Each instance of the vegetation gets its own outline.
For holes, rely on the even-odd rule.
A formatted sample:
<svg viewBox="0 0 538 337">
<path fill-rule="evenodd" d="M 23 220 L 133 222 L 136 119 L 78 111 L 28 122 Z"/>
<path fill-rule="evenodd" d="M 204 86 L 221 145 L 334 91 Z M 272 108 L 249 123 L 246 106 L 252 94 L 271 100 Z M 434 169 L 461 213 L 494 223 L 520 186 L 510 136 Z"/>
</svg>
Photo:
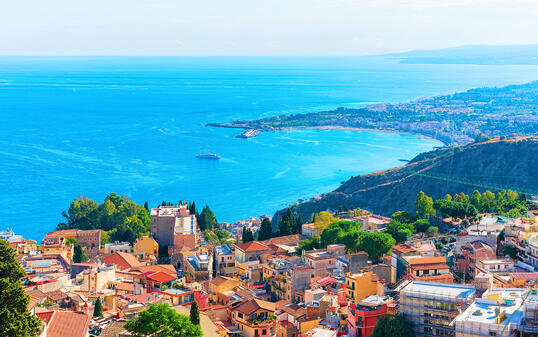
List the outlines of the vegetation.
<svg viewBox="0 0 538 337">
<path fill-rule="evenodd" d="M 136 319 L 126 322 L 125 329 L 132 333 L 133 337 L 202 337 L 203 333 L 199 325 L 192 324 L 188 316 L 179 314 L 166 303 L 152 305 L 147 309 L 140 312 Z"/>
<path fill-rule="evenodd" d="M 507 254 L 510 258 L 515 259 L 516 259 L 517 255 L 517 248 L 513 246 L 508 245 L 504 247 L 503 247 L 501 251 L 502 255 L 506 256 Z"/>
<path fill-rule="evenodd" d="M 190 312 L 190 322 L 195 325 L 200 325 L 200 316 L 198 303 L 195 301 L 193 301 L 191 305 Z"/>
<path fill-rule="evenodd" d="M 434 206 L 433 200 L 432 198 L 427 196 L 423 191 L 420 191 L 417 196 L 415 200 L 415 206 L 417 210 L 416 212 L 419 219 L 428 219 L 436 214 L 436 212 L 433 206 Z"/>
<path fill-rule="evenodd" d="M 20 279 L 26 275 L 16 258 L 15 252 L 6 241 L 0 239 L 0 336 L 11 337 L 36 337 L 40 331 L 41 325 L 41 320 L 37 317 L 31 314 L 28 309 L 29 302 L 29 298 L 25 293 Z"/>
<path fill-rule="evenodd" d="M 206 229 L 210 230 L 216 227 L 217 223 L 217 219 L 214 213 L 209 207 L 207 204 L 202 211 L 197 217 L 197 222 L 200 229 L 200 230 L 205 231 Z M 191 207 L 195 210 L 194 201 L 191 205 Z"/>
<path fill-rule="evenodd" d="M 353 253 L 361 251 L 365 251 L 372 260 L 377 260 L 385 254 L 389 253 L 391 248 L 396 243 L 390 234 L 384 233 L 376 233 L 362 232 L 360 223 L 353 221 L 340 220 L 330 225 L 322 232 L 320 236 L 316 236 L 302 241 L 297 249 L 299 254 L 303 250 L 325 247 L 330 244 L 340 243 L 345 245 L 346 251 Z"/>
<path fill-rule="evenodd" d="M 284 212 L 281 218 L 278 223 L 278 229 L 274 236 L 278 237 L 283 236 L 300 233 L 302 226 L 303 222 L 301 216 L 295 218 L 291 210 L 291 208 L 287 208 Z"/>
<path fill-rule="evenodd" d="M 84 230 L 93 229 L 101 229 L 106 231 L 112 241 L 126 241 L 133 243 L 140 235 L 149 231 L 150 222 L 150 218 L 148 210 L 142 206 L 131 201 L 126 197 L 112 193 L 107 196 L 102 204 L 98 204 L 94 201 L 84 196 L 77 197 L 71 202 L 68 212 L 61 212 L 68 222 L 58 224 L 57 229 L 80 229 Z"/>
<path fill-rule="evenodd" d="M 249 242 L 254 241 L 253 233 L 252 232 L 250 228 L 244 228 L 242 234 L 242 242 L 245 243 Z"/>
<path fill-rule="evenodd" d="M 95 302 L 94 306 L 93 317 L 102 317 L 103 315 L 103 310 L 101 300 L 99 296 Z"/>
<path fill-rule="evenodd" d="M 74 246 L 73 261 L 75 263 L 77 263 L 86 262 L 88 259 L 85 252 L 81 246 L 77 244 Z"/>
<path fill-rule="evenodd" d="M 214 228 L 212 231 L 206 229 L 204 233 L 205 234 L 205 238 L 208 243 L 217 245 L 218 244 L 224 244 L 228 241 L 230 234 L 227 230 L 223 229 L 216 227 L 218 228 Z"/>
<path fill-rule="evenodd" d="M 269 218 L 264 218 L 261 223 L 261 225 L 258 234 L 258 240 L 261 241 L 267 240 L 271 238 L 273 234 L 272 231 L 272 227 Z"/>
<path fill-rule="evenodd" d="M 314 222 L 315 227 L 320 233 L 333 223 L 339 220 L 338 218 L 334 217 L 331 213 L 326 211 L 323 211 L 316 215 Z"/>
<path fill-rule="evenodd" d="M 374 337 L 411 337 L 415 336 L 413 329 L 412 323 L 407 320 L 403 315 L 399 315 L 393 316 L 387 314 L 377 319 L 377 323 L 371 336 Z"/>
</svg>

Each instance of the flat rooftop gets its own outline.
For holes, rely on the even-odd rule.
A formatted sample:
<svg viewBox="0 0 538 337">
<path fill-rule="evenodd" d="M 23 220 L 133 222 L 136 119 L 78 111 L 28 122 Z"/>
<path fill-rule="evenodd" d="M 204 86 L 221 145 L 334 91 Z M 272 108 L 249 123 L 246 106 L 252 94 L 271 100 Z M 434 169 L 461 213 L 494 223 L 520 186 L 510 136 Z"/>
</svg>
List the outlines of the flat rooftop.
<svg viewBox="0 0 538 337">
<path fill-rule="evenodd" d="M 473 285 L 464 285 L 458 284 L 440 283 L 434 282 L 416 281 L 412 281 L 403 288 L 402 287 L 401 293 L 415 293 L 428 294 L 440 296 L 457 297 L 470 298 L 475 295 L 476 291 Z"/>
<path fill-rule="evenodd" d="M 454 320 L 457 322 L 472 322 L 494 324 L 502 326 L 509 323 L 516 324 L 520 321 L 523 316 L 522 310 L 520 310 L 526 291 L 526 289 L 503 289 L 501 290 L 493 290 L 484 294 L 482 298 L 478 298 L 462 313 Z M 506 317 L 501 324 L 495 324 L 495 318 L 504 311 Z"/>
</svg>

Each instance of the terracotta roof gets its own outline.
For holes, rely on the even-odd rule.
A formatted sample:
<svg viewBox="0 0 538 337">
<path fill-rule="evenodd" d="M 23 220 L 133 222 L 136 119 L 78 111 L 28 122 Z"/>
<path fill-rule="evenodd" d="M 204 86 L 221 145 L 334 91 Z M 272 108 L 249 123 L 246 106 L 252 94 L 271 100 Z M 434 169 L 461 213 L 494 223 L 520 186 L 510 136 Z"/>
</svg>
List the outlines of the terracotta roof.
<svg viewBox="0 0 538 337">
<path fill-rule="evenodd" d="M 54 302 L 60 301 L 64 299 L 68 298 L 67 294 L 62 291 L 58 289 L 59 290 L 56 290 L 45 293 L 45 296 Z"/>
<path fill-rule="evenodd" d="M 418 257 L 410 259 L 408 263 L 412 266 L 416 265 L 429 264 L 437 264 L 442 263 L 446 264 L 446 258 L 442 256 L 438 257 Z"/>
<path fill-rule="evenodd" d="M 108 323 L 106 327 L 103 329 L 99 335 L 101 337 L 119 337 L 121 333 L 126 331 L 124 327 L 126 321 L 113 321 L 109 323 Z"/>
<path fill-rule="evenodd" d="M 401 245 L 396 245 L 392 247 L 392 250 L 401 253 L 407 253 L 416 251 L 414 248 L 409 246 L 405 244 L 399 244 Z"/>
<path fill-rule="evenodd" d="M 512 273 L 510 274 L 514 279 L 521 280 L 526 280 L 524 281 L 533 280 L 537 280 L 538 278 L 538 273 Z"/>
<path fill-rule="evenodd" d="M 417 271 L 415 270 L 420 270 L 443 269 L 449 269 L 449 267 L 446 263 L 430 264 L 432 263 L 428 264 L 420 265 L 415 265 L 411 266 L 411 269 Z"/>
<path fill-rule="evenodd" d="M 443 275 L 427 276 L 415 277 L 415 279 L 422 281 L 438 282 L 445 283 L 453 283 L 453 280 L 454 278 L 452 274 L 447 274 Z"/>
<path fill-rule="evenodd" d="M 273 244 L 278 245 L 276 244 L 281 244 L 300 241 L 300 235 L 298 234 L 294 234 L 290 235 L 272 238 L 264 241 L 260 241 L 260 243 L 267 245 L 269 244 Z"/>
<path fill-rule="evenodd" d="M 177 276 L 172 276 L 169 274 L 162 272 L 158 271 L 160 272 L 157 272 L 147 276 L 146 279 L 147 279 L 158 282 L 164 283 L 172 281 L 177 279 Z"/>
<path fill-rule="evenodd" d="M 129 282 L 122 282 L 117 285 L 116 286 L 116 290 L 132 292 L 134 292 L 134 284 Z"/>
<path fill-rule="evenodd" d="M 120 270 L 129 269 L 127 268 L 137 267 L 141 266 L 141 264 L 134 255 L 122 252 L 116 252 L 103 257 L 103 261 L 108 265 L 113 264 L 117 266 Z"/>
<path fill-rule="evenodd" d="M 26 296 L 27 294 L 30 298 L 29 304 L 28 307 L 29 310 L 33 308 L 38 302 L 44 298 L 45 298 L 45 294 L 39 290 L 37 289 L 32 289 L 30 290 L 25 290 Z"/>
<path fill-rule="evenodd" d="M 46 331 L 47 337 L 85 337 L 88 331 L 91 317 L 88 313 L 84 313 L 64 311 L 55 311 L 51 316 L 43 314 L 44 318 L 49 320 L 47 324 Z M 42 314 L 38 314 L 39 318 Z"/>
<path fill-rule="evenodd" d="M 241 244 L 236 246 L 238 248 L 242 250 L 243 251 L 248 252 L 264 250 L 270 249 L 267 246 L 259 242 L 255 241 L 251 241 L 251 242 Z"/>
<path fill-rule="evenodd" d="M 141 266 L 133 267 L 132 270 L 137 270 L 143 273 L 150 272 L 164 272 L 171 275 L 177 275 L 177 271 L 175 267 L 173 265 L 169 264 L 159 264 L 155 265 Z"/>
<path fill-rule="evenodd" d="M 234 310 L 242 313 L 246 315 L 249 315 L 260 309 L 263 309 L 274 312 L 276 307 L 276 304 L 272 302 L 268 302 L 256 299 L 251 299 L 247 301 L 246 301 L 241 304 L 236 308 Z"/>
</svg>

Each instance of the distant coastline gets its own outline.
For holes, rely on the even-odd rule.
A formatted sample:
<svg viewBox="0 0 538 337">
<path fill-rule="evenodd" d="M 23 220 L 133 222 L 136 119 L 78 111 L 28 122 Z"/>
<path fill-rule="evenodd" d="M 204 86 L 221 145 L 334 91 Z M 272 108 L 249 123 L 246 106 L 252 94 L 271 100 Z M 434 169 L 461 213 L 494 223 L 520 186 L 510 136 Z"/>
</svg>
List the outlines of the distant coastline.
<svg viewBox="0 0 538 337">
<path fill-rule="evenodd" d="M 514 135 L 514 134 L 533 135 L 538 131 L 538 115 L 529 112 L 538 111 L 538 80 L 522 85 L 515 85 L 498 88 L 479 88 L 449 95 L 419 98 L 410 102 L 393 104 L 388 103 L 372 104 L 362 108 L 348 108 L 340 107 L 333 110 L 298 114 L 279 115 L 255 120 L 239 120 L 222 123 L 210 123 L 205 126 L 235 128 L 265 132 L 283 131 L 303 128 L 384 132 L 415 135 L 440 142 L 445 145 L 464 145 L 474 142 L 477 138 Z"/>
</svg>

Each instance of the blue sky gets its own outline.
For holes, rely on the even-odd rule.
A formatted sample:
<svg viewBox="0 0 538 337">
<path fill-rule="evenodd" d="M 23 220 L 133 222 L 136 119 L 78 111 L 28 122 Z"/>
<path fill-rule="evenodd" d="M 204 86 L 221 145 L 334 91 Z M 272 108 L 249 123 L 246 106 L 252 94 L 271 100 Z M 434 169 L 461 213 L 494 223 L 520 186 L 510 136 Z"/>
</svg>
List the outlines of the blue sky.
<svg viewBox="0 0 538 337">
<path fill-rule="evenodd" d="M 538 0 L 265 0 L 49 0 L 0 0 L 2 4 L 0 14 L 0 55 L 359 55 L 385 53 L 419 49 L 432 49 L 475 44 L 538 44 Z"/>
</svg>

